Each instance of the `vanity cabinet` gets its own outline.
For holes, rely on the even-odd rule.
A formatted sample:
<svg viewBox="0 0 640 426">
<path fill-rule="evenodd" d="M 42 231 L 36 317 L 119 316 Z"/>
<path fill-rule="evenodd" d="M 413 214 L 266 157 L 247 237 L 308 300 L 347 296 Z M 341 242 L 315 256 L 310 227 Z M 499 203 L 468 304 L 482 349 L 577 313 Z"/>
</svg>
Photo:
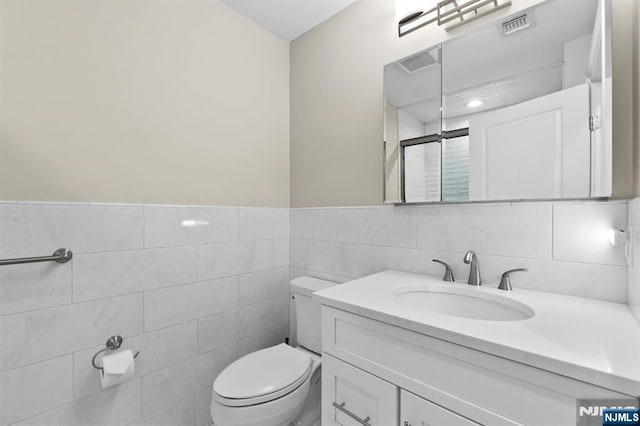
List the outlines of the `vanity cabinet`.
<svg viewBox="0 0 640 426">
<path fill-rule="evenodd" d="M 445 425 L 452 426 L 473 426 L 478 424 L 418 396 L 399 388 L 395 385 L 326 354 L 323 359 L 323 401 L 331 402 L 323 405 L 323 425 L 340 425 L 344 426 L 368 424 L 373 425 L 393 425 L 397 423 L 398 412 L 401 426 Z"/>
<path fill-rule="evenodd" d="M 322 400 L 330 403 L 324 404 L 322 416 L 324 425 L 341 425 L 346 426 L 367 423 L 374 425 L 392 425 L 397 423 L 397 386 L 328 355 L 322 359 Z"/>
<path fill-rule="evenodd" d="M 575 425 L 577 421 L 577 399 L 628 398 L 628 396 L 597 386 L 436 338 L 428 335 L 326 306 L 322 306 L 322 348 L 323 352 L 322 397 L 323 425 L 352 425 L 365 424 L 351 418 L 333 404 L 346 403 L 343 407 L 362 420 L 369 416 L 367 423 L 372 426 L 472 425 L 479 424 L 504 425 Z"/>
<path fill-rule="evenodd" d="M 401 426 L 414 426 L 437 425 L 460 426 L 477 426 L 478 424 L 454 413 L 427 400 L 417 396 L 404 390 L 400 390 L 400 416 Z"/>
</svg>

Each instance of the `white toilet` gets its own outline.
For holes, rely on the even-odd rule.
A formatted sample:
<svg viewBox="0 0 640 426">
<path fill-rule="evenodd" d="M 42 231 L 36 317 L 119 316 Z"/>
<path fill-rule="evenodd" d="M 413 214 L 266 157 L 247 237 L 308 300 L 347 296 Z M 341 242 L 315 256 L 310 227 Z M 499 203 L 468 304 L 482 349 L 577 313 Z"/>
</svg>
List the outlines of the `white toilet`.
<svg viewBox="0 0 640 426">
<path fill-rule="evenodd" d="M 218 426 L 279 426 L 284 425 L 309 426 L 320 425 L 321 341 L 320 335 L 321 323 L 320 305 L 311 299 L 313 292 L 336 285 L 336 283 L 308 277 L 300 277 L 291 281 L 290 286 L 293 302 L 292 307 L 295 311 L 298 346 L 294 348 L 284 343 L 251 353 L 235 361 L 222 371 L 214 381 L 210 411 L 214 424 Z"/>
</svg>

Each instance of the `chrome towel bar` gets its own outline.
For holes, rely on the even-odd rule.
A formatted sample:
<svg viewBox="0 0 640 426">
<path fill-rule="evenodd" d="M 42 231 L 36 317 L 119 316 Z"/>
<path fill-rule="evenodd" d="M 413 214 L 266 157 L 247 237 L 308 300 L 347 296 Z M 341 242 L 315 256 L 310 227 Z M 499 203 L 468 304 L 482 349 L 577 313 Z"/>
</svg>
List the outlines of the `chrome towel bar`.
<svg viewBox="0 0 640 426">
<path fill-rule="evenodd" d="M 0 260 L 0 266 L 5 265 L 10 265 L 31 263 L 46 262 L 50 262 L 65 263 L 72 259 L 73 255 L 72 251 L 68 249 L 64 248 L 60 248 L 54 252 L 51 256 L 33 257 L 20 258 L 8 259 Z"/>
</svg>

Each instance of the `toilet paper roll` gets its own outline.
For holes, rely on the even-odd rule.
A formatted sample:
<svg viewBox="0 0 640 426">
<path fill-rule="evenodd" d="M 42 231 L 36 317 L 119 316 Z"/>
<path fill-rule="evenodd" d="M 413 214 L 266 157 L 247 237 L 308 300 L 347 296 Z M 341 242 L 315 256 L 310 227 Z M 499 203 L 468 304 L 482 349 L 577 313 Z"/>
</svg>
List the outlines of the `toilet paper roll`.
<svg viewBox="0 0 640 426">
<path fill-rule="evenodd" d="M 125 350 L 106 355 L 102 358 L 103 371 L 101 375 L 101 382 L 103 389 L 123 382 L 135 375 L 135 367 L 133 354 L 131 350 Z"/>
</svg>

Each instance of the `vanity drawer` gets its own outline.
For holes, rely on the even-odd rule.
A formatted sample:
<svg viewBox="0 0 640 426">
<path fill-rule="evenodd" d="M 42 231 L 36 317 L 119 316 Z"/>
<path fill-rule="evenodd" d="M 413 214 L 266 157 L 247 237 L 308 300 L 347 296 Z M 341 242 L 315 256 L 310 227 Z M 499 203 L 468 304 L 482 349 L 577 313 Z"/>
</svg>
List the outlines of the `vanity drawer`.
<svg viewBox="0 0 640 426">
<path fill-rule="evenodd" d="M 323 353 L 322 364 L 322 425 L 361 426 L 366 423 L 372 426 L 388 426 L 397 424 L 397 406 L 398 392 L 396 386 L 335 358 Z M 337 408 L 334 404 L 341 406 L 341 408 Z M 349 413 L 355 417 L 351 417 Z"/>
<path fill-rule="evenodd" d="M 438 425 L 457 426 L 478 426 L 478 424 L 431 402 L 401 389 L 400 394 L 400 426 L 434 426 Z"/>
<path fill-rule="evenodd" d="M 482 424 L 501 425 L 525 424 L 529 425 L 576 424 L 576 400 L 580 398 L 620 398 L 625 396 L 602 388 L 505 359 L 408 330 L 329 307 L 323 306 L 322 319 L 322 341 L 323 351 L 452 411 Z"/>
</svg>

